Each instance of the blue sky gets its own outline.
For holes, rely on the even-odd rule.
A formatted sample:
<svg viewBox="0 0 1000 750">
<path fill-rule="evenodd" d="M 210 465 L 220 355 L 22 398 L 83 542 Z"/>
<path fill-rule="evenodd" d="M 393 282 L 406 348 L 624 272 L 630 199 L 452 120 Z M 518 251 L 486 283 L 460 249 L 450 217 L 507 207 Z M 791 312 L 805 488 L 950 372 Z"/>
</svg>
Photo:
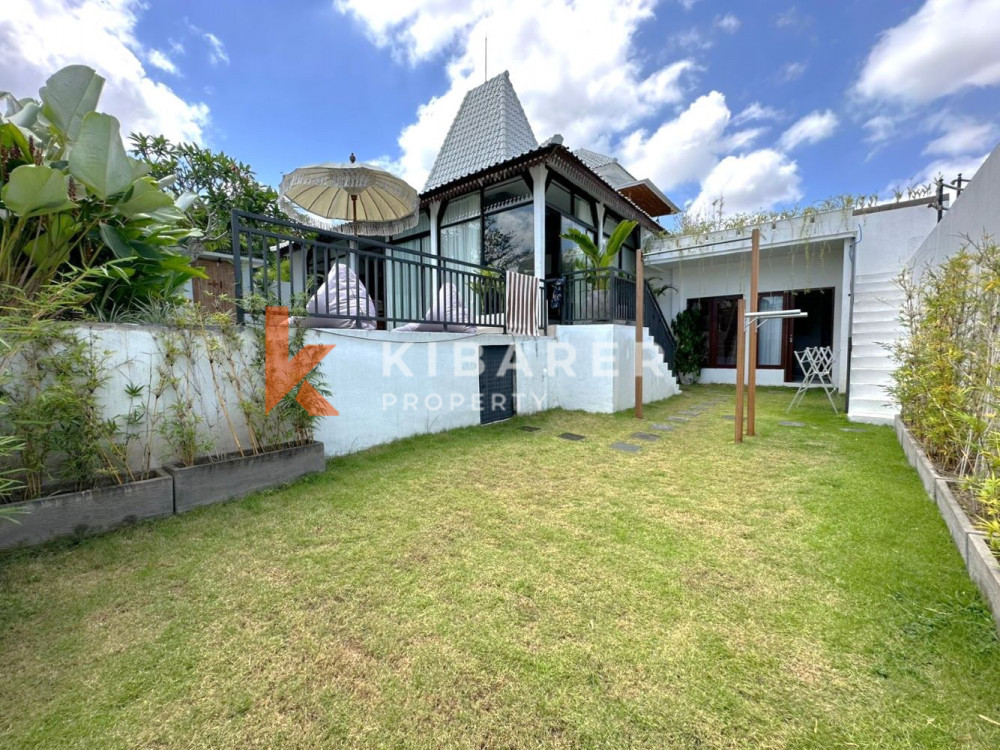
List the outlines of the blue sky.
<svg viewBox="0 0 1000 750">
<path fill-rule="evenodd" d="M 529 1 L 351 0 L 222 3 L 115 0 L 5 0 L 0 6 L 0 71 L 0 88 L 29 96 L 56 67 L 74 62 L 89 63 L 109 78 L 102 107 L 131 127 L 199 141 L 251 163 L 263 180 L 276 185 L 282 173 L 309 162 L 345 160 L 350 151 L 399 172 L 419 188 L 465 90 L 483 80 L 483 36 L 489 36 L 489 74 L 508 68 L 539 140 L 560 131 L 570 147 L 584 146 L 616 155 L 639 177 L 652 177 L 677 204 L 707 213 L 721 195 L 725 212 L 811 203 L 833 194 L 878 192 L 962 170 L 969 174 L 1000 138 L 1000 44 L 1000 0 L 855 1 L 825 2 L 686 0 Z"/>
</svg>

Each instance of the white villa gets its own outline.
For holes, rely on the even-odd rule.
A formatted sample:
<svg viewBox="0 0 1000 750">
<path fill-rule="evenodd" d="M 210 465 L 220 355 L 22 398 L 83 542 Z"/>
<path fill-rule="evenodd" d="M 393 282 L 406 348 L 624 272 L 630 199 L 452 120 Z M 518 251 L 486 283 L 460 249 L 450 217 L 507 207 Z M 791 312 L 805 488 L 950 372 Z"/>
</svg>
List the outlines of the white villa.
<svg viewBox="0 0 1000 750">
<path fill-rule="evenodd" d="M 234 258 L 238 288 L 252 289 L 274 260 L 291 259 L 291 278 L 276 285 L 288 294 L 315 288 L 334 267 L 349 265 L 373 307 L 348 306 L 345 315 L 326 309 L 331 325 L 316 327 L 313 341 L 337 344 L 337 355 L 320 365 L 340 403 L 349 405 L 336 420 L 323 420 L 317 433 L 332 455 L 406 436 L 476 424 L 557 407 L 607 413 L 634 406 L 636 261 L 642 247 L 645 275 L 642 359 L 645 364 L 644 402 L 676 395 L 673 337 L 668 324 L 684 309 L 697 310 L 705 342 L 702 382 L 735 383 L 736 301 L 748 293 L 751 226 L 693 235 L 668 235 L 656 219 L 679 211 L 651 180 L 636 177 L 616 159 L 584 148 L 570 149 L 558 134 L 538 143 L 506 71 L 468 92 L 449 130 L 420 197 L 420 220 L 414 229 L 385 241 L 320 232 L 289 222 L 266 224 L 234 215 Z M 830 346 L 834 356 L 834 382 L 847 399 L 850 419 L 888 423 L 896 410 L 886 391 L 894 367 L 883 345 L 895 340 L 900 299 L 894 280 L 906 265 L 945 258 L 971 237 L 1000 236 L 1000 150 L 938 218 L 936 196 L 858 209 L 815 211 L 761 224 L 760 309 L 801 309 L 809 317 L 764 323 L 759 332 L 759 385 L 792 385 L 801 379 L 793 353 L 807 346 Z M 622 219 L 638 222 L 601 286 L 578 265 L 579 249 L 560 236 L 573 226 L 602 244 Z M 511 332 L 500 285 L 508 269 L 537 278 L 539 315 L 534 336 Z M 433 301 L 451 284 L 469 318 L 446 318 Z M 488 365 L 516 360 L 516 371 L 499 379 L 482 376 Z M 569 348 L 581 358 L 571 367 L 562 360 Z M 586 306 L 597 290 L 605 297 L 602 306 Z M 483 406 L 499 397 L 505 406 L 499 410 Z M 481 371 L 463 366 L 472 358 Z"/>
</svg>

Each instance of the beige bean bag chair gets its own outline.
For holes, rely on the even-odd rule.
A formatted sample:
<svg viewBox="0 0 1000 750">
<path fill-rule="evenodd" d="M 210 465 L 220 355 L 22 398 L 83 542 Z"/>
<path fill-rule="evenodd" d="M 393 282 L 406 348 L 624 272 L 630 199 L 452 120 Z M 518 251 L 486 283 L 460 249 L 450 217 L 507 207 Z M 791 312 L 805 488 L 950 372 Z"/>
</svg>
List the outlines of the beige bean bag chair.
<svg viewBox="0 0 1000 750">
<path fill-rule="evenodd" d="M 346 265 L 338 263 L 331 268 L 326 280 L 308 302 L 306 307 L 307 313 L 317 313 L 344 317 L 328 317 L 308 316 L 293 319 L 296 326 L 309 328 L 334 328 L 338 329 L 357 328 L 372 330 L 376 328 L 376 308 L 366 289 L 352 269 Z"/>
<path fill-rule="evenodd" d="M 467 308 L 459 302 L 456 286 L 449 283 L 440 288 L 437 300 L 427 311 L 424 322 L 412 323 L 393 329 L 400 332 L 438 332 L 442 331 L 470 333 L 475 333 L 477 329 L 472 323 L 472 318 Z M 444 323 L 438 321 L 447 321 L 447 329 Z"/>
</svg>

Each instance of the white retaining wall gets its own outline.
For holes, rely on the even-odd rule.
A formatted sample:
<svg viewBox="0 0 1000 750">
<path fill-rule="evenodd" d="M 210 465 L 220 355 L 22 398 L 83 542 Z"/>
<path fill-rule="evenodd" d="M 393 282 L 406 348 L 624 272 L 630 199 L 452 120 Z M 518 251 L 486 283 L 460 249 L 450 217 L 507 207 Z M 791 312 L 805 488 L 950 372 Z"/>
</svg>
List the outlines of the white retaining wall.
<svg viewBox="0 0 1000 750">
<path fill-rule="evenodd" d="M 515 344 L 516 413 L 530 414 L 558 407 L 606 413 L 634 407 L 634 327 L 621 325 L 555 326 L 547 337 L 518 337 L 500 334 L 402 333 L 378 331 L 310 331 L 306 342 L 336 346 L 319 365 L 339 415 L 320 418 L 315 438 L 324 443 L 327 455 L 339 455 L 410 436 L 479 424 L 479 347 Z M 107 417 L 119 416 L 136 407 L 153 409 L 148 397 L 163 359 L 162 338 L 170 329 L 151 326 L 95 324 L 78 328 L 104 356 L 109 378 L 97 396 Z M 195 407 L 202 418 L 201 428 L 214 444 L 214 453 L 228 453 L 250 441 L 240 415 L 237 393 L 225 367 L 216 366 L 216 382 L 203 352 L 197 352 L 192 363 L 184 362 Z M 644 403 L 666 398 L 680 391 L 647 332 L 643 347 L 645 360 Z M 142 445 L 148 435 L 153 445 L 152 468 L 176 459 L 158 431 L 139 428 L 143 440 L 136 440 L 131 451 L 133 465 L 141 465 Z M 129 383 L 145 387 L 144 397 L 131 402 L 125 391 Z M 157 406 L 169 420 L 165 410 L 177 397 L 169 391 Z M 223 408 L 227 409 L 236 429 L 231 429 Z M 249 331 L 240 332 L 250 350 Z"/>
</svg>

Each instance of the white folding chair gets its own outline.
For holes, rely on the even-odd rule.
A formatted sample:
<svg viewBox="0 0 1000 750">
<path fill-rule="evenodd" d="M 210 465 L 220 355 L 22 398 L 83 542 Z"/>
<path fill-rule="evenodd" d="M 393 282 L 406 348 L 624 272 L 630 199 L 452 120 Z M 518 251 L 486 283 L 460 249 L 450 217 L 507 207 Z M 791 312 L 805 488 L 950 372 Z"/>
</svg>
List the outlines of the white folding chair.
<svg viewBox="0 0 1000 750">
<path fill-rule="evenodd" d="M 831 347 L 808 347 L 803 350 L 794 352 L 797 361 L 804 374 L 803 380 L 788 407 L 786 412 L 801 402 L 807 390 L 813 386 L 820 387 L 826 395 L 835 413 L 839 413 L 833 395 L 837 389 L 833 382 L 833 363 L 834 359 Z"/>
</svg>

